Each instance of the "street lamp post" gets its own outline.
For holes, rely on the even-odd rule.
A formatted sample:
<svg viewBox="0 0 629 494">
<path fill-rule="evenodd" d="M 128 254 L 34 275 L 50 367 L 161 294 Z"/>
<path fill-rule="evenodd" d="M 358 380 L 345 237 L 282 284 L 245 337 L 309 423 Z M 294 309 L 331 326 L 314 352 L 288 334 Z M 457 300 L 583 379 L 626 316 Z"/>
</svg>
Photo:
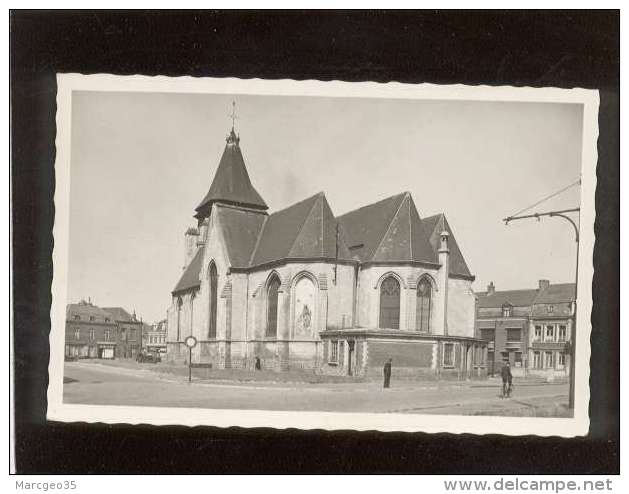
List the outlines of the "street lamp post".
<svg viewBox="0 0 629 494">
<path fill-rule="evenodd" d="M 575 285 L 575 293 L 574 308 L 572 316 L 573 322 L 570 349 L 570 370 L 569 393 L 569 408 L 574 410 L 575 380 L 576 335 L 577 315 L 578 270 L 579 262 L 579 244 L 580 238 L 579 231 L 579 227 L 575 221 L 566 214 L 569 213 L 580 213 L 580 208 L 574 208 L 570 209 L 545 212 L 519 216 L 512 216 L 502 219 L 507 226 L 509 222 L 517 220 L 535 218 L 539 221 L 540 218 L 545 216 L 552 217 L 561 218 L 568 221 L 574 229 L 575 234 L 576 250 Z"/>
</svg>

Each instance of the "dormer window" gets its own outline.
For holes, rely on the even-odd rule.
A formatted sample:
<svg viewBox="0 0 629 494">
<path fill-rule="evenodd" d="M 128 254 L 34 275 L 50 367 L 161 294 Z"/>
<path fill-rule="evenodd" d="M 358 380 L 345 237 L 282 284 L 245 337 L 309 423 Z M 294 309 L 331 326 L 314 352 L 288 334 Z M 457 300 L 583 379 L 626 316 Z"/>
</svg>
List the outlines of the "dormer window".
<svg viewBox="0 0 629 494">
<path fill-rule="evenodd" d="M 80 320 L 80 315 L 74 315 L 74 320 Z"/>
<path fill-rule="evenodd" d="M 90 321 L 94 321 L 95 319 L 95 317 L 94 316 L 90 316 L 89 319 Z"/>
<path fill-rule="evenodd" d="M 512 316 L 512 306 L 508 304 L 506 304 L 502 306 L 502 317 L 507 318 Z"/>
<path fill-rule="evenodd" d="M 548 313 L 554 313 L 554 305 L 548 305 L 547 308 Z"/>
</svg>

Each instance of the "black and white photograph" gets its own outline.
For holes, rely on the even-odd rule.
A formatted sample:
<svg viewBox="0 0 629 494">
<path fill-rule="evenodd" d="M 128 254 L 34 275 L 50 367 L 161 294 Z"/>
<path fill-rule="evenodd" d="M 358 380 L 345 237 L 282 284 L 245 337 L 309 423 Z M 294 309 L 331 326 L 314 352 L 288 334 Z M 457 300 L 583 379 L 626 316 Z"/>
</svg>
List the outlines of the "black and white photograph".
<svg viewBox="0 0 629 494">
<path fill-rule="evenodd" d="M 9 487 L 17 491 L 180 490 L 426 492 L 622 491 L 620 469 L 620 236 L 620 12 L 615 10 L 424 10 L 370 9 L 302 10 L 296 5 L 241 10 L 238 2 L 225 10 L 116 10 L 11 10 L 9 14 L 9 359 Z M 295 474 L 321 477 L 306 482 Z"/>
<path fill-rule="evenodd" d="M 166 414 L 184 420 L 230 420 L 295 421 L 315 413 L 333 430 L 352 420 L 356 427 L 451 429 L 449 415 L 464 416 L 454 428 L 518 433 L 512 421 L 503 431 L 494 417 L 520 417 L 540 430 L 569 435 L 587 425 L 589 331 L 576 315 L 589 319 L 590 304 L 577 302 L 579 279 L 592 279 L 586 264 L 579 274 L 577 255 L 591 256 L 592 228 L 591 194 L 598 98 L 596 92 L 516 89 L 456 90 L 446 87 L 257 81 L 179 80 L 60 75 L 59 120 L 61 150 L 56 198 L 67 210 L 67 221 L 54 225 L 60 263 L 58 289 L 65 292 L 65 305 L 54 305 L 51 367 L 52 417 L 100 411 L 113 413 L 129 406 L 138 417 Z"/>
</svg>

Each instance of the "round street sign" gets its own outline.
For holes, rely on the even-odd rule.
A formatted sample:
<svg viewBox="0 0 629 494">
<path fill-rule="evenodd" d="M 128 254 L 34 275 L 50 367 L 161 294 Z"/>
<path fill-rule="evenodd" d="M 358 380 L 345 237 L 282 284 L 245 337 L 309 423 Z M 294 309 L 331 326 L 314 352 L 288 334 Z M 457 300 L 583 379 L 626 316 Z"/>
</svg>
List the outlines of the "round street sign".
<svg viewBox="0 0 629 494">
<path fill-rule="evenodd" d="M 197 339 L 193 336 L 189 336 L 185 339 L 185 343 L 189 348 L 193 348 L 195 347 L 197 343 Z"/>
</svg>

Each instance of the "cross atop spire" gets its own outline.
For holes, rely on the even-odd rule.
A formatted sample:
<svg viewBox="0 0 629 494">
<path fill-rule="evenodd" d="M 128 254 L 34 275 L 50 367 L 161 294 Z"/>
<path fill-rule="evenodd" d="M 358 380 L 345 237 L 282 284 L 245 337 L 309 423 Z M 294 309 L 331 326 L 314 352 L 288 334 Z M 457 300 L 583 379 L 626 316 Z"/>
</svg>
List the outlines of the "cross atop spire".
<svg viewBox="0 0 629 494">
<path fill-rule="evenodd" d="M 232 120 L 232 126 L 231 131 L 229 135 L 226 140 L 228 144 L 238 144 L 239 142 L 239 137 L 235 132 L 234 125 L 235 127 L 235 122 L 238 118 L 237 114 L 235 109 L 236 105 L 235 101 L 232 101 L 232 111 L 229 115 L 229 116 Z"/>
<path fill-rule="evenodd" d="M 234 130 L 235 122 L 236 119 L 238 118 L 236 112 L 235 107 L 236 109 L 236 105 L 235 101 L 232 101 L 232 111 L 230 115 L 229 115 L 232 120 L 232 130 Z"/>
</svg>

